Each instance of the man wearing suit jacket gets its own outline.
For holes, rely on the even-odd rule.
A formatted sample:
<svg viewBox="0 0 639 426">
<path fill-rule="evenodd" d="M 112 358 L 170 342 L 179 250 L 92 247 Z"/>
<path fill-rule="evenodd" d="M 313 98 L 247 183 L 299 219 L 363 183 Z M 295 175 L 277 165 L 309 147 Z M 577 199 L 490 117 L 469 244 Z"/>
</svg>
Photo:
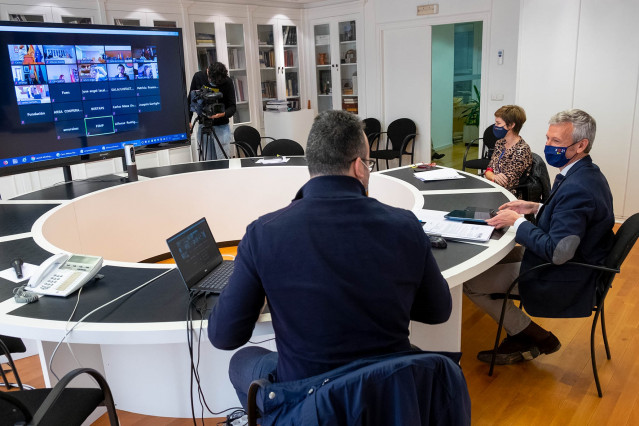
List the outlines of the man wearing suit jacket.
<svg viewBox="0 0 639 426">
<path fill-rule="evenodd" d="M 506 258 L 489 270 L 464 284 L 464 293 L 476 304 L 498 322 L 504 300 L 491 300 L 490 293 L 504 293 L 518 274 L 542 263 L 561 265 L 570 260 L 587 263 L 601 264 L 612 246 L 614 217 L 611 191 L 605 178 L 589 155 L 596 134 L 596 122 L 588 113 L 577 109 L 557 113 L 550 120 L 546 140 L 545 154 L 548 164 L 560 170 L 550 195 L 544 205 L 521 200 L 509 202 L 501 206 L 498 215 L 486 222 L 498 228 L 514 226 L 518 245 Z M 528 274 L 519 284 L 519 292 L 527 312 L 539 317 L 586 317 L 591 315 L 597 289 L 595 271 L 567 265 L 552 267 L 541 272 Z M 556 352 L 561 346 L 557 337 L 537 324 L 510 301 L 505 312 L 504 327 L 508 334 L 497 350 L 496 364 L 509 364 L 532 359 L 540 355 Z M 478 360 L 490 362 L 492 350 L 478 353 Z M 536 224 L 525 220 L 523 214 L 536 214 Z"/>
</svg>

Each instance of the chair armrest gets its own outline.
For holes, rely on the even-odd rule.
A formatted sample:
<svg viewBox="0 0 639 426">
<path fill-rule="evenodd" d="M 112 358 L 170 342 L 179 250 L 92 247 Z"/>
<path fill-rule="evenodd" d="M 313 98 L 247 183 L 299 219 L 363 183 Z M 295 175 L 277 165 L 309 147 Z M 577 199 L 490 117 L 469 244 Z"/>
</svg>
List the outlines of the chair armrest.
<svg viewBox="0 0 639 426">
<path fill-rule="evenodd" d="M 275 141 L 276 139 L 272 137 L 265 136 L 261 136 L 261 139 L 270 139 L 271 141 Z"/>
<path fill-rule="evenodd" d="M 468 144 L 464 153 L 463 160 L 462 164 L 466 163 L 468 153 L 471 146 L 475 145 L 479 146 L 479 141 L 484 139 L 480 137 L 470 141 Z M 462 170 L 465 170 L 465 166 L 463 166 Z"/>
<path fill-rule="evenodd" d="M 257 426 L 257 419 L 261 418 L 257 404 L 257 394 L 259 389 L 265 387 L 272 383 L 266 379 L 262 378 L 252 382 L 249 388 L 247 398 L 247 406 L 248 426 Z"/>
<path fill-rule="evenodd" d="M 615 274 L 620 272 L 620 269 L 605 267 L 607 266 L 587 264 L 579 262 L 573 262 L 569 261 L 561 265 L 557 265 L 552 263 L 546 263 L 538 265 L 527 270 L 520 274 L 511 284 L 505 294 L 499 293 L 492 293 L 491 298 L 495 299 L 505 297 L 506 299 L 510 298 L 510 294 L 516 285 L 520 280 L 523 277 L 534 271 L 537 271 L 551 266 L 555 266 L 570 265 L 579 266 L 604 272 L 615 273 Z M 504 295 L 500 296 L 497 295 Z"/>
<path fill-rule="evenodd" d="M 372 149 L 373 145 L 374 145 L 375 141 L 378 141 L 380 137 L 380 133 L 378 132 L 374 132 L 376 133 L 372 133 L 368 136 L 368 140 L 370 149 Z"/>
<path fill-rule="evenodd" d="M 238 146 L 248 157 L 256 157 L 257 155 L 253 150 L 251 146 L 247 143 L 242 141 L 233 141 L 235 142 L 230 142 L 230 144 L 234 144 Z"/>
<path fill-rule="evenodd" d="M 82 374 L 87 374 L 94 378 L 104 395 L 104 400 L 107 406 L 110 405 L 114 407 L 112 394 L 105 378 L 97 371 L 91 368 L 79 368 L 69 372 L 56 384 L 33 416 L 33 424 L 39 424 L 50 408 L 54 405 L 70 382 L 78 376 Z M 115 413 L 109 413 L 110 418 Z"/>
<path fill-rule="evenodd" d="M 380 131 L 382 132 L 377 133 L 378 141 L 378 151 L 379 149 L 379 143 L 381 140 L 381 136 L 385 134 L 387 134 L 388 133 L 384 131 Z M 389 141 L 388 137 L 386 137 L 386 144 L 385 149 L 388 149 L 388 145 Z"/>
<path fill-rule="evenodd" d="M 19 376 L 17 369 L 11 356 L 11 353 L 9 349 L 1 339 L 0 342 L 0 355 L 4 355 L 6 358 L 11 370 L 10 370 L 13 374 L 17 384 L 20 390 L 24 390 L 23 385 Z M 9 388 L 9 384 L 3 370 L 2 372 L 2 376 L 5 381 L 5 385 Z"/>
<path fill-rule="evenodd" d="M 408 134 L 404 139 L 401 146 L 400 150 L 400 154 L 403 153 L 412 154 L 412 152 L 405 151 L 407 150 L 406 149 L 411 140 L 415 141 L 414 140 L 417 135 L 418 134 L 414 133 L 412 134 Z M 413 152 L 414 150 L 414 144 L 413 146 Z"/>
</svg>

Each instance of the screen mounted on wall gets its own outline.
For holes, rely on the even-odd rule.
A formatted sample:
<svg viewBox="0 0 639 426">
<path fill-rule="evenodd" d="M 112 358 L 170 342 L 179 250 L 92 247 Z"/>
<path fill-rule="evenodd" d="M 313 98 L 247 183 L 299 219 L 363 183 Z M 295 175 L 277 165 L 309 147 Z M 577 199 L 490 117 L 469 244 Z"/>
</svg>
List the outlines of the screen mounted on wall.
<svg viewBox="0 0 639 426">
<path fill-rule="evenodd" d="M 170 147 L 188 143 L 188 112 L 181 29 L 156 28 L 0 22 L 0 160 L 0 175 L 122 155 L 123 144 L 131 144 L 137 147 L 159 146 Z"/>
</svg>

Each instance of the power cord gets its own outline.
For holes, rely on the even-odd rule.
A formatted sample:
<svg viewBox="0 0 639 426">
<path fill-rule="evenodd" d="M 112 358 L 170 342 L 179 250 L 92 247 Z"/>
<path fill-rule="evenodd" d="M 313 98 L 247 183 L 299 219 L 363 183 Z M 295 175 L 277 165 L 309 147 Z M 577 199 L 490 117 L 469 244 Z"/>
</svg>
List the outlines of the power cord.
<svg viewBox="0 0 639 426">
<path fill-rule="evenodd" d="M 17 303 L 31 303 L 36 302 L 39 298 L 38 294 L 31 292 L 26 290 L 26 285 L 22 285 L 24 286 L 17 287 L 13 289 L 14 299 Z"/>
<path fill-rule="evenodd" d="M 205 293 L 203 299 L 205 303 L 201 306 L 197 306 L 197 301 L 203 293 L 196 293 L 191 296 L 188 303 L 186 317 L 187 342 L 190 359 L 191 374 L 190 383 L 190 394 L 193 425 L 197 425 L 195 414 L 195 405 L 193 392 L 194 382 L 197 384 L 197 394 L 201 409 L 202 424 L 204 424 L 204 407 L 211 414 L 215 416 L 220 415 L 231 410 L 244 410 L 240 407 L 232 407 L 216 412 L 210 408 L 205 398 L 201 385 L 199 373 L 199 367 L 203 325 L 203 319 L 206 318 L 206 314 L 209 310 Z M 193 314 L 195 310 L 200 316 L 200 325 L 197 331 L 198 344 L 195 352 L 193 339 L 196 332 L 193 326 Z"/>
<path fill-rule="evenodd" d="M 52 368 L 52 363 L 55 355 L 60 346 L 65 340 L 68 335 L 81 323 L 87 318 L 96 312 L 113 303 L 141 289 L 147 285 L 155 281 L 165 275 L 174 270 L 176 268 L 171 268 L 151 279 L 137 287 L 100 306 L 88 313 L 73 325 L 65 334 L 55 347 L 49 361 L 49 369 L 59 381 L 59 377 L 54 372 Z M 78 293 L 78 300 L 74 309 L 67 323 L 68 324 L 74 314 L 78 304 L 79 303 L 80 293 Z M 76 358 L 76 362 L 79 363 Z"/>
</svg>

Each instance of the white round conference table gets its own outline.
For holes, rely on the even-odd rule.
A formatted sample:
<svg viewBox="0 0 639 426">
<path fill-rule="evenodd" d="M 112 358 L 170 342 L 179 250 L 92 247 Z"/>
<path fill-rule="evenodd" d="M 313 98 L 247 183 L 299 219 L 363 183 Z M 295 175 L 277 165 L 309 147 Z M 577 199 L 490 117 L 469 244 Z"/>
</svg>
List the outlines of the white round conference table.
<svg viewBox="0 0 639 426">
<path fill-rule="evenodd" d="M 261 215 L 287 205 L 309 177 L 303 158 L 292 158 L 288 165 L 259 166 L 247 159 L 139 170 L 139 182 L 121 184 L 117 178 L 98 185 L 104 189 L 82 189 L 82 183 L 68 183 L 66 188 L 39 191 L 13 200 L 0 201 L 0 216 L 8 220 L 19 209 L 41 209 L 27 232 L 0 231 L 0 260 L 20 253 L 19 245 L 32 241 L 42 253 L 33 263 L 40 263 L 44 254 L 67 252 L 103 256 L 104 286 L 112 285 L 116 292 L 135 287 L 175 265 L 140 263 L 167 254 L 166 238 L 202 217 L 206 218 L 218 243 L 240 241 L 247 225 Z M 105 374 L 119 409 L 149 415 L 171 417 L 191 417 L 190 362 L 187 344 L 186 321 L 172 314 L 163 319 L 162 309 L 175 310 L 173 292 L 180 295 L 187 290 L 175 272 L 161 284 L 148 284 L 143 295 L 125 305 L 131 319 L 116 309 L 90 316 L 65 338 L 68 345 L 60 345 L 52 365 L 58 377 L 78 366 L 68 346 L 82 366 L 92 367 Z M 368 194 L 387 204 L 415 211 L 425 209 L 446 211 L 471 205 L 496 206 L 514 197 L 502 188 L 475 175 L 459 172 L 464 178 L 454 181 L 422 182 L 414 178 L 410 166 L 372 173 Z M 413 322 L 411 326 L 411 342 L 425 350 L 459 351 L 461 344 L 461 319 L 462 283 L 488 269 L 506 255 L 514 245 L 514 231 L 508 230 L 487 243 L 469 244 L 450 242 L 446 250 L 433 250 L 453 295 L 453 311 L 447 323 L 434 326 Z M 48 364 L 55 347 L 71 327 L 61 313 L 77 303 L 76 293 L 66 298 L 43 298 L 37 303 L 23 306 L 8 298 L 0 303 L 0 334 L 36 340 L 47 387 L 57 382 Z M 234 352 L 213 349 L 206 336 L 207 320 L 195 322 L 195 343 L 199 348 L 199 374 L 203 391 L 209 406 L 215 412 L 238 406 L 239 402 L 228 379 L 228 361 Z M 275 350 L 272 328 L 267 313 L 256 326 L 251 342 Z M 90 297 L 101 293 L 87 287 L 80 297 L 79 306 L 85 301 L 98 304 Z M 200 406 L 196 399 L 196 416 L 200 416 Z M 0 286 L 12 285 L 1 278 Z M 207 411 L 204 417 L 216 417 Z M 185 319 L 187 306 L 183 306 Z"/>
</svg>

